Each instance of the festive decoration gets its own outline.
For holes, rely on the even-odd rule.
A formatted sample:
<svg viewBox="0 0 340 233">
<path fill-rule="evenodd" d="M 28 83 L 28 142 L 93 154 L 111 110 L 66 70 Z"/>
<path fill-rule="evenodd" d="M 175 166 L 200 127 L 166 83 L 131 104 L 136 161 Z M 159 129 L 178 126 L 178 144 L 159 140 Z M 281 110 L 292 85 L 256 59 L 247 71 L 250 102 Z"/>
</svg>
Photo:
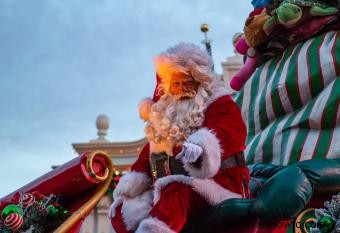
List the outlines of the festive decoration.
<svg viewBox="0 0 340 233">
<path fill-rule="evenodd" d="M 6 205 L 2 211 L 0 225 L 0 232 L 8 233 L 11 232 L 33 232 L 37 233 L 49 231 L 61 223 L 62 219 L 67 215 L 68 211 L 61 206 L 57 202 L 58 197 L 54 195 L 44 196 L 37 192 L 32 193 L 26 193 L 20 196 L 18 203 L 13 203 Z"/>
<path fill-rule="evenodd" d="M 30 193 L 25 193 L 20 199 L 20 201 L 24 208 L 25 207 L 32 205 L 34 203 L 35 199 L 34 195 Z"/>
<path fill-rule="evenodd" d="M 9 215 L 12 213 L 20 213 L 20 209 L 17 205 L 13 204 L 9 204 L 11 205 L 8 205 L 3 209 L 1 214 L 1 218 L 4 219 Z"/>
<path fill-rule="evenodd" d="M 23 225 L 23 220 L 22 216 L 17 213 L 10 213 L 6 218 L 4 222 L 4 226 L 8 229 L 12 231 L 17 232 Z"/>
<path fill-rule="evenodd" d="M 109 187 L 107 191 L 107 195 L 110 195 L 111 196 L 118 183 L 120 179 L 123 174 L 120 171 L 116 170 L 113 175 L 113 178 Z"/>
<path fill-rule="evenodd" d="M 320 208 L 322 209 L 317 209 L 315 210 L 315 214 L 318 219 L 318 225 L 317 223 L 318 228 L 311 229 L 311 233 L 340 233 L 340 193 L 336 194 L 338 195 L 333 195 L 331 201 L 326 201 L 324 205 L 327 209 Z"/>
<path fill-rule="evenodd" d="M 304 21 L 311 19 L 313 17 L 332 15 L 337 14 L 337 8 L 328 5 L 320 1 L 314 0 L 283 0 L 278 7 L 271 12 L 271 17 L 264 23 L 263 28 L 266 34 L 269 35 L 272 33 L 277 25 L 282 25 L 286 28 L 291 28 L 295 27 L 300 24 Z"/>
<path fill-rule="evenodd" d="M 323 218 L 322 216 L 318 222 L 320 226 L 323 226 L 321 227 L 320 228 L 320 232 L 324 233 L 328 233 L 332 231 L 333 230 L 335 226 L 335 222 L 331 217 L 327 216 L 323 216 Z"/>
</svg>

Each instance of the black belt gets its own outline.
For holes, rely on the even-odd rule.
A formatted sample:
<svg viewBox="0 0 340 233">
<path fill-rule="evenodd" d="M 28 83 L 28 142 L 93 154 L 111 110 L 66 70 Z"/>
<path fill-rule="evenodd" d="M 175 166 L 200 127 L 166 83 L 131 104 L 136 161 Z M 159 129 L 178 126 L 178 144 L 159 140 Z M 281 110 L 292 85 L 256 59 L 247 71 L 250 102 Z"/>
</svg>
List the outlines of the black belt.
<svg viewBox="0 0 340 233">
<path fill-rule="evenodd" d="M 153 181 L 154 181 L 159 178 L 169 175 L 188 175 L 188 172 L 186 172 L 181 161 L 176 159 L 175 160 L 175 156 L 169 156 L 165 153 L 160 153 L 156 154 L 152 153 L 150 157 L 150 162 L 151 170 Z"/>
<path fill-rule="evenodd" d="M 232 156 L 225 159 L 221 162 L 221 169 L 225 169 L 235 167 L 242 167 L 246 165 L 244 154 L 243 152 L 238 152 Z"/>
<path fill-rule="evenodd" d="M 176 160 L 174 156 L 169 157 L 166 153 L 162 153 L 156 154 L 152 153 L 150 157 L 150 163 L 152 176 L 154 181 L 159 178 L 169 175 L 181 174 L 182 175 L 188 175 L 188 172 L 183 168 L 183 164 L 180 160 Z M 244 156 L 243 152 L 239 152 L 221 161 L 221 165 L 220 167 L 221 169 L 225 169 L 235 167 L 242 167 L 246 165 Z"/>
</svg>

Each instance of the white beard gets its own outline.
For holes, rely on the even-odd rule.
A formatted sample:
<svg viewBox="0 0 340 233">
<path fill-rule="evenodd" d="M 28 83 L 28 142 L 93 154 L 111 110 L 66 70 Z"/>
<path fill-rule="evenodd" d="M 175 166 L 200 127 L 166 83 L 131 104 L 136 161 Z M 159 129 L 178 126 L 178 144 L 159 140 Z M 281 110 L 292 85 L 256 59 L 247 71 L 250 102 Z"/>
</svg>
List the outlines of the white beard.
<svg viewBox="0 0 340 233">
<path fill-rule="evenodd" d="M 152 106 L 149 120 L 145 128 L 146 135 L 149 141 L 158 144 L 166 144 L 171 147 L 181 145 L 190 135 L 201 127 L 204 121 L 204 111 L 206 110 L 207 106 L 208 93 L 200 86 L 195 97 L 191 99 L 177 101 L 171 94 L 166 94 L 161 97 L 159 101 Z"/>
</svg>

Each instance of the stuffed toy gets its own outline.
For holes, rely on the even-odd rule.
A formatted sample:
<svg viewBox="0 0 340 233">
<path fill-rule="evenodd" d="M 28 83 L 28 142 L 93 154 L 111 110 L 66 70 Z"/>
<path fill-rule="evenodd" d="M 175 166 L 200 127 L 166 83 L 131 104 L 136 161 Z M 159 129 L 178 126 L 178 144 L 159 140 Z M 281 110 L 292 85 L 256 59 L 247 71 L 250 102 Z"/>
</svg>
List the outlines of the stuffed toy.
<svg viewBox="0 0 340 233">
<path fill-rule="evenodd" d="M 232 78 L 230 82 L 230 85 L 232 89 L 238 91 L 243 87 L 244 83 L 248 80 L 255 70 L 256 69 L 256 65 L 257 63 L 255 58 L 251 57 L 247 57 L 246 61 L 244 65 Z"/>
<path fill-rule="evenodd" d="M 265 5 L 272 4 L 273 2 L 273 0 L 252 0 L 251 4 L 252 4 L 255 9 L 257 8 L 261 8 L 267 6 Z"/>
<path fill-rule="evenodd" d="M 242 36 L 237 42 L 235 46 L 236 51 L 243 55 L 247 55 L 246 61 L 244 65 L 232 78 L 230 82 L 230 84 L 231 88 L 237 91 L 239 91 L 247 80 L 248 80 L 254 71 L 255 71 L 257 62 L 256 61 L 255 54 L 255 50 L 247 44 L 247 43 L 244 36 Z"/>
<path fill-rule="evenodd" d="M 256 53 L 254 48 L 265 41 L 269 38 L 263 30 L 263 24 L 270 16 L 266 13 L 266 9 L 262 7 L 263 8 L 255 8 L 255 10 L 251 12 L 245 24 L 244 31 L 244 35 L 236 42 L 235 47 L 236 51 L 242 55 L 247 56 L 246 61 L 244 65 L 232 78 L 230 84 L 231 88 L 237 91 L 240 90 L 243 85 L 250 77 L 256 68 L 257 63 L 255 57 L 254 59 Z"/>
<path fill-rule="evenodd" d="M 255 47 L 260 44 L 269 39 L 268 38 L 267 34 L 264 32 L 263 28 L 264 24 L 270 17 L 267 13 L 265 9 L 263 9 L 260 14 L 254 16 L 247 19 L 247 20 L 244 27 L 244 36 L 247 43 L 250 47 Z"/>
<path fill-rule="evenodd" d="M 278 6 L 278 7 L 271 12 L 271 17 L 264 23 L 263 28 L 264 32 L 268 35 L 272 33 L 277 25 L 282 25 L 286 28 L 293 28 L 297 26 L 303 22 L 313 17 L 322 16 L 326 16 L 335 14 L 338 12 L 337 8 L 328 5 L 322 2 L 315 0 L 283 0 Z"/>
</svg>

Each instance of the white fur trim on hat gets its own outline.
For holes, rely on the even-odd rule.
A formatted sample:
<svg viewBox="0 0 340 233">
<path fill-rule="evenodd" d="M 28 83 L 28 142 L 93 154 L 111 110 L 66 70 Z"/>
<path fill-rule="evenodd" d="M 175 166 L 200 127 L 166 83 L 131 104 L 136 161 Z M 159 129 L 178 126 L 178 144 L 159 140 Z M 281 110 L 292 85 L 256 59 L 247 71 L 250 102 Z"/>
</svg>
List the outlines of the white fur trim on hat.
<svg viewBox="0 0 340 233">
<path fill-rule="evenodd" d="M 149 119 L 149 114 L 151 111 L 151 107 L 154 102 L 153 102 L 151 98 L 144 98 L 144 100 L 143 98 L 139 104 L 139 114 L 140 118 L 144 120 L 144 121 L 148 121 Z"/>
<path fill-rule="evenodd" d="M 203 148 L 202 161 L 200 169 L 195 167 L 190 163 L 185 163 L 184 166 L 185 170 L 192 176 L 198 178 L 204 179 L 206 178 L 210 178 L 216 175 L 220 167 L 221 163 L 221 148 L 218 140 L 213 131 L 206 128 L 202 128 L 194 133 L 188 137 L 187 142 L 189 142 L 200 146 Z"/>
<path fill-rule="evenodd" d="M 148 218 L 143 220 L 140 224 L 136 232 L 137 233 L 175 233 L 175 231 L 171 230 L 169 226 L 167 224 L 160 220 L 154 217 L 150 217 Z"/>
<path fill-rule="evenodd" d="M 122 206 L 122 214 L 124 222 L 126 226 L 126 229 L 130 231 L 135 230 L 140 222 L 141 221 L 147 217 L 148 217 L 150 211 L 152 207 L 152 191 L 147 191 L 142 194 L 134 198 L 129 199 L 125 199 Z"/>
<path fill-rule="evenodd" d="M 113 195 L 114 199 L 121 197 L 127 198 L 131 198 L 135 197 L 139 195 L 145 191 L 150 188 L 151 184 L 152 183 L 150 178 L 146 175 L 140 172 L 139 172 L 131 171 L 133 172 L 129 172 L 122 176 L 118 184 L 114 190 Z"/>
</svg>

